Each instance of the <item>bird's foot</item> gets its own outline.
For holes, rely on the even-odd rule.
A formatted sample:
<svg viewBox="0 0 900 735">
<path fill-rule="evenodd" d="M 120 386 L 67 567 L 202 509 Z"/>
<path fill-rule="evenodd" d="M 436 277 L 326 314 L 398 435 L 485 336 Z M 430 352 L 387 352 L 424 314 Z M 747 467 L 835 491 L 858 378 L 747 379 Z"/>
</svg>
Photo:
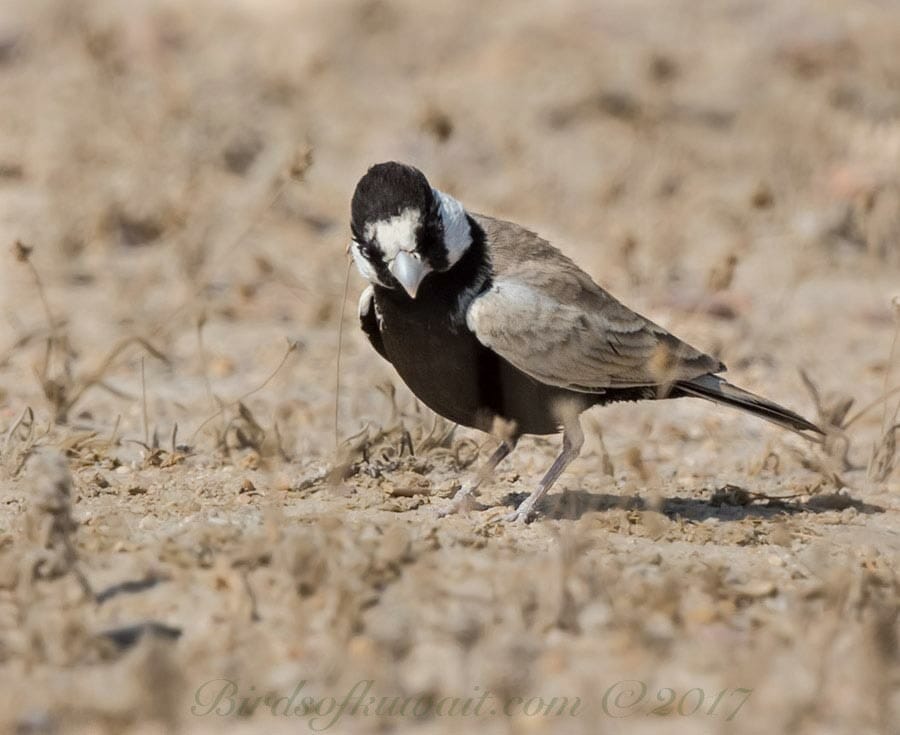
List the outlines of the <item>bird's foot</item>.
<svg viewBox="0 0 900 735">
<path fill-rule="evenodd" d="M 515 511 L 503 516 L 502 521 L 509 523 L 526 524 L 534 517 L 534 501 L 532 497 L 529 497 L 520 504 Z"/>
<path fill-rule="evenodd" d="M 436 517 L 443 518 L 453 514 L 465 512 L 472 510 L 480 510 L 484 508 L 474 497 L 474 488 L 468 486 L 464 486 L 455 494 L 448 504 L 436 510 Z"/>
<path fill-rule="evenodd" d="M 548 492 L 551 483 L 542 482 L 532 493 L 519 504 L 515 511 L 503 517 L 504 522 L 523 524 L 527 523 L 534 518 L 536 506 Z"/>
</svg>

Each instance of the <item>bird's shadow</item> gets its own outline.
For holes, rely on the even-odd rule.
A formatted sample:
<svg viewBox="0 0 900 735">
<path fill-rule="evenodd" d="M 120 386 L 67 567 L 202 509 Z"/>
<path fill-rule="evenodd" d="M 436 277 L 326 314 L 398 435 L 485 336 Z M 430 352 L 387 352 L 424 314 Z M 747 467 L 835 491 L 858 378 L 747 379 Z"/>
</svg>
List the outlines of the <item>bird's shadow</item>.
<svg viewBox="0 0 900 735">
<path fill-rule="evenodd" d="M 885 512 L 883 507 L 863 502 L 848 495 L 833 493 L 815 495 L 804 501 L 784 499 L 751 492 L 731 486 L 711 491 L 708 498 L 666 497 L 659 503 L 648 503 L 642 496 L 624 496 L 573 490 L 547 496 L 537 506 L 538 515 L 551 520 L 577 520 L 585 514 L 616 509 L 633 510 L 655 510 L 672 519 L 678 518 L 698 522 L 713 518 L 723 521 L 737 521 L 749 518 L 773 519 L 786 514 L 815 513 L 853 508 L 860 513 L 872 514 Z M 527 497 L 528 493 L 508 493 L 502 503 L 516 507 Z"/>
</svg>

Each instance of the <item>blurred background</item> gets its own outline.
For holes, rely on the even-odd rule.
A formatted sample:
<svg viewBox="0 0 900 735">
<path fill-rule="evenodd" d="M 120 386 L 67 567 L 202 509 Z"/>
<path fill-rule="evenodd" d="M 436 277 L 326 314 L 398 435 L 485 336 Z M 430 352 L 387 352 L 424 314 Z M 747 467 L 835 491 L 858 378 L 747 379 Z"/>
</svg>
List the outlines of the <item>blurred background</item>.
<svg viewBox="0 0 900 735">
<path fill-rule="evenodd" d="M 881 400 L 900 384 L 896 339 L 900 274 L 900 4 L 892 0 L 563 0 L 553 3 L 510 0 L 6 0 L 0 3 L 0 564 L 0 720 L 23 732 L 297 731 L 309 718 L 198 715 L 190 709 L 203 682 L 223 678 L 286 696 L 304 679 L 312 696 L 338 696 L 370 677 L 385 696 L 465 696 L 478 686 L 504 696 L 581 697 L 579 717 L 484 716 L 476 724 L 490 732 L 887 732 L 900 721 L 898 647 L 896 396 Z M 357 330 L 355 308 L 363 283 L 354 270 L 346 293 L 349 196 L 368 165 L 391 158 L 413 164 L 472 210 L 515 220 L 549 238 L 620 299 L 729 364 L 729 377 L 831 427 L 828 447 L 814 450 L 758 421 L 690 401 L 615 407 L 592 413 L 590 442 L 543 518 L 526 529 L 497 527 L 484 512 L 437 522 L 431 512 L 492 445 L 475 432 L 451 431 L 418 406 Z M 754 691 L 739 715 L 652 716 L 665 690 Z M 491 505 L 526 493 L 556 451 L 552 440 L 528 440 L 486 493 Z M 342 718 L 341 730 L 451 732 L 475 719 L 428 716 Z M 646 698 L 613 715 L 606 708 L 620 679 L 645 683 Z M 336 410 L 338 329 L 344 320 L 343 358 Z"/>
</svg>

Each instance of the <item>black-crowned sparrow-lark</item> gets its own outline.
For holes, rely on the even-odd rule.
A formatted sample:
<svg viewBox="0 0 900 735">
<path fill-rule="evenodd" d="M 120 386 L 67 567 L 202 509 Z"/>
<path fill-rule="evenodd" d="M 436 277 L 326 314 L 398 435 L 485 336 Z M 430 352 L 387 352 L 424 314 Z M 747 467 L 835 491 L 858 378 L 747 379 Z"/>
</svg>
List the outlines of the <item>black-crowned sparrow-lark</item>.
<svg viewBox="0 0 900 735">
<path fill-rule="evenodd" d="M 513 450 L 520 435 L 563 433 L 562 450 L 537 487 L 507 519 L 527 521 L 536 505 L 582 448 L 583 436 L 578 415 L 587 408 L 612 402 L 695 396 L 738 408 L 795 431 L 821 433 L 817 426 L 791 411 L 733 385 L 716 375 L 726 367 L 617 301 L 560 251 L 532 232 L 516 224 L 469 212 L 454 198 L 433 188 L 418 169 L 394 161 L 372 166 L 357 184 L 351 205 L 352 256 L 361 274 L 371 283 L 359 301 L 360 324 L 377 352 L 391 363 L 414 394 L 431 409 L 453 422 L 489 432 L 498 416 L 514 428 L 486 463 L 488 472 Z M 459 491 L 444 513 L 458 509 L 485 475 L 483 470 Z"/>
</svg>

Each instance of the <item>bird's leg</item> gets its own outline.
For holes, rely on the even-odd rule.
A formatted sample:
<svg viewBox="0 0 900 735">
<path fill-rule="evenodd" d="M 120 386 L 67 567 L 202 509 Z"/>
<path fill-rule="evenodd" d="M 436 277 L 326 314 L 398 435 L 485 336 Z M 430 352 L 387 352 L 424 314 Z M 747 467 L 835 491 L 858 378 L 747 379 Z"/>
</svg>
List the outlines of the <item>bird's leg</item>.
<svg viewBox="0 0 900 735">
<path fill-rule="evenodd" d="M 530 519 L 536 505 L 550 489 L 565 469 L 579 454 L 584 442 L 584 436 L 578 416 L 575 415 L 565 422 L 563 439 L 561 452 L 551 466 L 536 488 L 518 507 L 515 511 L 504 517 L 505 521 L 525 523 Z"/>
<path fill-rule="evenodd" d="M 443 517 L 458 512 L 463 509 L 468 500 L 483 481 L 492 473 L 502 460 L 512 452 L 516 445 L 517 439 L 503 440 L 487 461 L 464 486 L 459 489 L 448 505 L 438 511 L 438 517 Z"/>
</svg>

